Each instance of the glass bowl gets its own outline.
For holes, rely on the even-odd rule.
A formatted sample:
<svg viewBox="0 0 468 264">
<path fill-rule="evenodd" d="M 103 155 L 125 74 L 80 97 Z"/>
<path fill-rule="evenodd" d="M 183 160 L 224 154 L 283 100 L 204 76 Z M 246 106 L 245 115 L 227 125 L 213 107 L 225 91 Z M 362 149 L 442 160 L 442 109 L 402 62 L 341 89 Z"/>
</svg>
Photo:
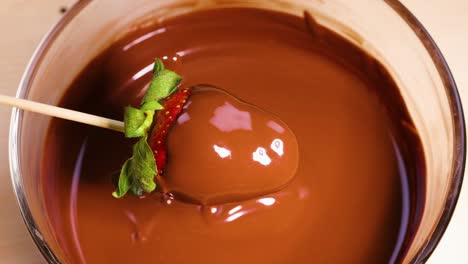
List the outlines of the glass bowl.
<svg viewBox="0 0 468 264">
<path fill-rule="evenodd" d="M 399 1 L 334 0 L 172 0 L 83 0 L 74 5 L 50 32 L 39 46 L 25 72 L 17 93 L 18 97 L 55 105 L 76 76 L 92 59 L 117 39 L 129 31 L 187 12 L 217 7 L 255 7 L 281 11 L 301 16 L 307 10 L 319 24 L 334 31 L 378 59 L 387 69 L 399 87 L 407 108 L 421 137 L 426 163 L 426 174 L 424 206 L 419 213 L 420 221 L 418 226 L 410 227 L 413 239 L 405 248 L 401 256 L 393 261 L 399 263 L 423 263 L 430 255 L 443 235 L 453 212 L 461 187 L 465 161 L 465 127 L 462 107 L 456 86 L 445 60 L 429 34 L 413 15 Z M 9 151 L 12 182 L 24 221 L 33 239 L 48 263 L 67 263 L 67 256 L 60 247 L 46 214 L 40 174 L 44 144 L 50 117 L 14 109 L 12 113 L 10 130 Z"/>
</svg>

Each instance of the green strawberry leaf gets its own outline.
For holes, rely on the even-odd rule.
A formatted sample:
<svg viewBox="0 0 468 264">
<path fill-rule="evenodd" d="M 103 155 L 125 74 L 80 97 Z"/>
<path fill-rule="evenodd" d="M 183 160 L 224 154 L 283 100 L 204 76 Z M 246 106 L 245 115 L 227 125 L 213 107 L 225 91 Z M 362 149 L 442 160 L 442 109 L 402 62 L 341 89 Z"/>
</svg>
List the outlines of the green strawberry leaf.
<svg viewBox="0 0 468 264">
<path fill-rule="evenodd" d="M 163 99 L 171 95 L 177 88 L 182 79 L 178 74 L 174 72 L 169 70 L 164 69 L 159 71 L 158 71 L 156 75 L 154 76 L 152 81 L 143 99 L 142 103 L 143 105 L 151 101 L 158 101 Z M 157 65 L 159 64 L 154 64 Z"/>
<path fill-rule="evenodd" d="M 147 137 L 142 137 L 133 147 L 133 156 L 125 162 L 120 172 L 117 190 L 113 192 L 113 196 L 117 198 L 121 198 L 129 191 L 136 195 L 142 195 L 143 192 L 150 193 L 156 189 L 156 184 L 154 181 L 154 177 L 157 173 L 155 160 L 151 149 L 145 138 Z"/>
<path fill-rule="evenodd" d="M 124 196 L 129 190 L 131 185 L 128 173 L 128 166 L 131 160 L 132 159 L 128 159 L 124 164 L 121 170 L 118 181 L 118 185 L 117 190 L 112 193 L 112 195 L 116 198 L 120 198 Z"/>
<path fill-rule="evenodd" d="M 124 132 L 126 137 L 130 138 L 141 137 L 133 147 L 133 155 L 124 164 L 121 169 L 117 183 L 117 189 L 111 194 L 116 198 L 124 197 L 129 192 L 138 196 L 153 192 L 157 187 L 154 179 L 158 172 L 155 159 L 152 151 L 147 141 L 148 132 L 152 125 L 155 114 L 155 111 L 162 110 L 163 108 L 159 101 L 166 98 L 176 91 L 178 86 L 182 79 L 178 74 L 165 68 L 163 63 L 160 59 L 156 59 L 153 71 L 153 79 L 141 103 L 140 109 L 135 108 L 130 106 L 125 108 L 124 118 L 125 130 Z"/>
<path fill-rule="evenodd" d="M 125 132 L 125 136 L 131 138 L 136 137 L 140 137 L 145 136 L 153 121 L 154 114 L 154 110 L 150 110 L 146 111 L 138 109 L 131 107 L 126 107 L 125 110 L 124 116 Z"/>
<path fill-rule="evenodd" d="M 165 69 L 165 67 L 162 61 L 158 58 L 157 59 L 156 57 L 155 62 L 153 69 L 153 76 L 156 76 L 158 73 L 159 72 Z"/>
<path fill-rule="evenodd" d="M 140 109 L 142 111 L 153 111 L 165 109 L 164 108 L 158 101 L 150 101 L 143 104 Z"/>
</svg>

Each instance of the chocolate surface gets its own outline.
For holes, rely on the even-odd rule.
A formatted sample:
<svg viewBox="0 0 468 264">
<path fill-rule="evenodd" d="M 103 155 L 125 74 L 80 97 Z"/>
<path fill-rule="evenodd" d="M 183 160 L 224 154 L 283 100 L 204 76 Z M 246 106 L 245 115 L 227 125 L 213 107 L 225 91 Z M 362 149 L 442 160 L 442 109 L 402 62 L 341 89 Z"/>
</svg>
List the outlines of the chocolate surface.
<svg viewBox="0 0 468 264">
<path fill-rule="evenodd" d="M 55 119 L 50 128 L 41 174 L 48 214 L 57 239 L 67 255 L 66 263 L 270 263 L 397 263 L 418 222 L 418 213 L 423 205 L 418 202 L 423 195 L 424 167 L 419 139 L 407 114 L 397 88 L 378 62 L 334 34 L 301 17 L 253 9 L 216 9 L 180 16 L 147 28 L 141 28 L 118 41 L 91 63 L 75 81 L 61 102 L 62 106 L 121 120 L 123 107 L 129 104 L 137 105 L 151 78 L 151 67 L 155 57 L 163 58 L 167 68 L 174 70 L 184 77 L 181 87 L 207 84 L 224 89 L 230 94 L 265 111 L 252 114 L 252 126 L 267 123 L 259 128 L 266 137 L 243 135 L 240 147 L 233 135 L 222 135 L 212 127 L 189 122 L 174 125 L 168 139 L 169 159 L 163 179 L 184 193 L 197 194 L 196 199 L 209 201 L 212 194 L 218 197 L 247 190 L 249 194 L 264 188 L 263 184 L 285 187 L 262 196 L 242 197 L 242 201 L 209 205 L 189 204 L 175 195 L 155 193 L 142 198 L 132 197 L 117 200 L 111 196 L 113 190 L 112 175 L 131 154 L 132 141 L 115 132 Z M 206 148 L 209 143 L 231 150 L 232 154 L 250 152 L 257 145 L 267 149 L 278 135 L 268 123 L 270 119 L 286 130 L 281 140 L 294 152 L 294 141 L 298 146 L 297 169 L 294 164 L 294 155 L 278 164 L 286 174 L 269 170 L 270 180 L 257 185 L 256 178 L 245 178 L 252 168 L 237 168 L 244 172 L 236 180 L 234 171 L 230 170 L 219 176 L 219 166 L 208 167 L 222 160 Z M 192 105 L 184 112 L 202 123 L 211 120 L 214 111 L 226 101 L 242 111 L 253 108 L 227 96 L 194 94 Z M 227 191 L 223 176 L 231 183 L 248 184 Z M 246 159 L 233 162 L 233 167 L 248 163 Z M 269 149 L 268 153 L 273 163 L 274 151 Z M 225 146 L 218 140 L 226 136 Z"/>
</svg>

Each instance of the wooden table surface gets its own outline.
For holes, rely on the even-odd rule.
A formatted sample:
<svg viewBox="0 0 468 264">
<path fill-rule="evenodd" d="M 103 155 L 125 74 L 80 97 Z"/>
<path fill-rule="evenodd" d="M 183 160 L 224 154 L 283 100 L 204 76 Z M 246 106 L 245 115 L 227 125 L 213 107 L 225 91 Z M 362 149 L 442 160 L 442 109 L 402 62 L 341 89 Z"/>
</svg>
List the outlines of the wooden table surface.
<svg viewBox="0 0 468 264">
<path fill-rule="evenodd" d="M 14 95 L 23 72 L 29 59 L 38 43 L 51 26 L 61 17 L 60 9 L 69 7 L 75 0 L 1 0 L 0 5 L 0 31 L 3 36 L 0 40 L 0 94 Z M 437 42 L 450 66 L 460 91 L 466 110 L 468 106 L 468 0 L 401 0 L 420 19 Z M 0 256 L 0 263 L 7 263 L 32 264 L 45 262 L 29 236 L 21 218 L 11 186 L 8 159 L 8 131 L 10 115 L 10 108 L 0 106 Z M 433 264 L 456 264 L 468 263 L 468 187 L 466 183 L 451 223 L 441 242 L 428 263 Z"/>
</svg>

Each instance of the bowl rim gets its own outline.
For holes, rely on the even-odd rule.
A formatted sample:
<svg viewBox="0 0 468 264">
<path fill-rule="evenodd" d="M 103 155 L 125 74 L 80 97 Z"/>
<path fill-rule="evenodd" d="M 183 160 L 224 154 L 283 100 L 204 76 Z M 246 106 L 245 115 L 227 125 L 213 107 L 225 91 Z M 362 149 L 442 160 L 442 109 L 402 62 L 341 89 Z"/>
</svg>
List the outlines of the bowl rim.
<svg viewBox="0 0 468 264">
<path fill-rule="evenodd" d="M 423 263 L 429 258 L 440 241 L 453 215 L 461 190 L 464 174 L 466 158 L 466 132 L 464 114 L 460 96 L 455 81 L 448 65 L 436 43 L 420 21 L 398 0 L 383 0 L 386 4 L 402 18 L 425 47 L 435 65 L 445 87 L 454 125 L 454 155 L 455 159 L 452 165 L 454 176 L 449 192 L 453 194 L 448 197 L 441 217 L 432 235 L 427 243 L 418 253 L 411 263 Z M 20 109 L 12 108 L 9 133 L 9 159 L 11 180 L 18 206 L 24 222 L 32 238 L 42 255 L 48 263 L 61 263 L 43 237 L 33 217 L 27 202 L 20 170 L 19 145 L 19 134 L 23 113 Z M 82 0 L 75 3 L 51 29 L 42 40 L 33 54 L 22 77 L 16 94 L 17 98 L 24 98 L 28 92 L 28 88 L 37 71 L 37 67 L 42 61 L 45 54 L 65 27 L 93 0 Z"/>
<path fill-rule="evenodd" d="M 16 108 L 12 108 L 10 122 L 8 146 L 9 146 L 9 154 L 10 176 L 13 189 L 22 218 L 34 242 L 44 258 L 48 263 L 59 264 L 61 263 L 45 239 L 40 231 L 28 205 L 27 199 L 24 193 L 24 187 L 20 170 L 20 166 L 21 160 L 19 156 L 19 132 L 21 129 L 21 123 L 23 115 L 23 110 Z M 49 49 L 61 32 L 92 0 L 83 0 L 75 3 L 49 31 L 40 42 L 29 61 L 21 79 L 16 94 L 16 98 L 25 98 L 31 81 L 37 73 L 37 66 L 42 62 L 44 55 Z"/>
<path fill-rule="evenodd" d="M 432 254 L 439 243 L 449 224 L 454 212 L 458 200 L 460 195 L 463 182 L 466 160 L 466 130 L 464 112 L 459 92 L 456 83 L 449 67 L 443 55 L 435 41 L 427 30 L 411 11 L 398 0 L 384 0 L 407 24 L 422 43 L 429 54 L 443 82 L 447 94 L 454 125 L 454 157 L 456 157 L 452 166 L 454 177 L 448 192 L 453 194 L 448 197 L 440 219 L 436 226 L 434 231 L 424 247 L 418 253 L 411 263 L 424 263 Z"/>
</svg>

